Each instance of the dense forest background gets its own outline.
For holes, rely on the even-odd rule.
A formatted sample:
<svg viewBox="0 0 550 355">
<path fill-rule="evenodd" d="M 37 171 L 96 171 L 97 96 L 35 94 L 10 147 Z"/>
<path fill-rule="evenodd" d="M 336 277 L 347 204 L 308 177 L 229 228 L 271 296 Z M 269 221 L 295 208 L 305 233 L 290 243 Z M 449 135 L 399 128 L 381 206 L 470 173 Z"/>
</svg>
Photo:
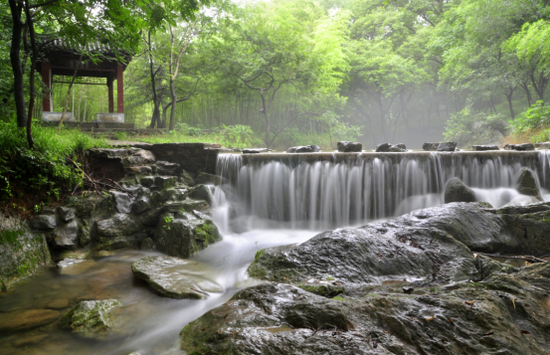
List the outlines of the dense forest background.
<svg viewBox="0 0 550 355">
<path fill-rule="evenodd" d="M 190 17 L 175 11 L 172 17 L 154 24 L 155 11 L 135 30 L 139 37 L 131 43 L 135 54 L 125 73 L 125 119 L 139 127 L 162 127 L 188 135 L 198 135 L 202 132 L 225 130 L 231 134 L 248 136 L 247 144 L 282 148 L 298 144 L 322 143 L 334 147 L 338 139 L 360 140 L 368 150 L 383 142 L 401 142 L 418 149 L 425 141 L 456 140 L 462 147 L 477 143 L 501 143 L 510 133 L 521 134 L 529 140 L 548 140 L 549 110 L 545 104 L 550 73 L 549 0 L 321 0 L 317 1 L 285 0 L 232 2 L 220 0 L 205 3 Z M 80 121 L 92 121 L 97 112 L 107 112 L 107 85 L 83 85 L 84 81 L 77 80 L 70 94 L 68 110 Z M 1 46 L 0 52 L 0 115 L 4 121 L 14 118 L 13 83 L 9 46 Z M 54 111 L 62 111 L 66 101 L 69 78 L 58 78 L 53 88 Z M 0 30 L 3 43 L 9 43 L 13 35 L 9 7 L 4 3 L 0 8 L 2 19 Z M 44 20 L 35 22 L 39 33 L 54 32 L 59 28 Z M 177 8 L 177 2 L 156 2 L 160 9 Z"/>
</svg>

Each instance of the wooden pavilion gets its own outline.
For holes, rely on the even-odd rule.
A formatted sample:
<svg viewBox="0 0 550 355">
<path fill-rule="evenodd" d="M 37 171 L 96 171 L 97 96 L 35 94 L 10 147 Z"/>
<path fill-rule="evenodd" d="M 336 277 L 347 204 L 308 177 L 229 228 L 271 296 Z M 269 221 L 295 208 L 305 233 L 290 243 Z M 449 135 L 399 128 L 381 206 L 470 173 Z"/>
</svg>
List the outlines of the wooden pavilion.
<svg viewBox="0 0 550 355">
<path fill-rule="evenodd" d="M 113 86 L 115 79 L 117 83 L 117 111 L 119 119 L 114 122 L 124 122 L 124 96 L 123 73 L 132 58 L 128 51 L 114 50 L 110 45 L 97 42 L 84 46 L 59 39 L 44 40 L 43 58 L 36 65 L 41 74 L 42 80 L 49 90 L 50 94 L 43 97 L 42 109 L 45 116 L 53 111 L 53 101 L 51 95 L 51 90 L 54 76 L 72 77 L 76 68 L 76 77 L 106 78 L 106 84 L 108 88 L 108 106 L 109 114 L 114 114 L 114 94 Z"/>
</svg>

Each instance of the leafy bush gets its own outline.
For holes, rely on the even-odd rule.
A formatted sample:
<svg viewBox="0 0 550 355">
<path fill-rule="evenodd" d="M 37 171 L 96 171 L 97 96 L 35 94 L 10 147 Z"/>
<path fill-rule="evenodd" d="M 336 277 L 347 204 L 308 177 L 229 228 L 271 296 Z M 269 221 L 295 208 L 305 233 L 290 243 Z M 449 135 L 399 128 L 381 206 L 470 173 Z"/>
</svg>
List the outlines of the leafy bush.
<svg viewBox="0 0 550 355">
<path fill-rule="evenodd" d="M 524 132 L 530 129 L 544 129 L 550 127 L 550 106 L 545 105 L 544 101 L 539 100 L 517 118 L 509 122 L 514 132 Z"/>
<path fill-rule="evenodd" d="M 474 112 L 468 107 L 457 113 L 452 115 L 447 122 L 444 134 L 445 139 L 457 142 L 459 147 L 463 147 L 478 144 L 500 144 L 507 132 L 507 124 L 504 115 L 498 114 L 488 114 L 481 112 Z"/>
</svg>

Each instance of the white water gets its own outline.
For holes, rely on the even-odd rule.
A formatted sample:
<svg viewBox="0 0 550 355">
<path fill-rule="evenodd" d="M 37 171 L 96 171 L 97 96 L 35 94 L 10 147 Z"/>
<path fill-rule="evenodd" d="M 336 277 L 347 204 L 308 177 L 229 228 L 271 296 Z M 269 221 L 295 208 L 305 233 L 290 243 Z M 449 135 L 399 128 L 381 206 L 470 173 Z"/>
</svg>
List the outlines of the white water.
<svg viewBox="0 0 550 355">
<path fill-rule="evenodd" d="M 407 213 L 413 210 L 442 204 L 445 184 L 450 178 L 457 177 L 474 190 L 479 201 L 491 203 L 495 208 L 502 207 L 518 194 L 513 188 L 517 174 L 522 167 L 529 167 L 538 175 L 542 187 L 549 186 L 549 154 L 543 151 L 526 154 L 517 153 L 491 154 L 460 153 L 450 154 L 431 153 L 427 154 L 358 154 L 352 158 L 344 159 L 336 154 L 331 156 L 326 154 L 317 161 L 301 160 L 300 156 L 266 154 L 262 156 L 246 157 L 236 154 L 225 154 L 218 157 L 217 172 L 229 183 L 221 188 L 229 195 L 224 197 L 218 189 L 215 193 L 220 202 L 225 203 L 227 199 L 241 210 L 242 214 L 256 217 L 264 221 L 275 221 L 286 228 L 302 228 L 317 230 L 352 225 L 375 219 L 386 218 Z"/>
</svg>

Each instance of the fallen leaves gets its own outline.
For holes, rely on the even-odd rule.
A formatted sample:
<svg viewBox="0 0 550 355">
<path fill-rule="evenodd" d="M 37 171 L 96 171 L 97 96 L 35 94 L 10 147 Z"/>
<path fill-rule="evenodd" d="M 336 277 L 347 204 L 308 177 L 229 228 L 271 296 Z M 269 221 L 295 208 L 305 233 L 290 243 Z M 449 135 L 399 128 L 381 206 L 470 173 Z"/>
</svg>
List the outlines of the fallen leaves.
<svg viewBox="0 0 550 355">
<path fill-rule="evenodd" d="M 526 330 L 520 330 L 520 333 L 523 334 L 530 334 L 530 332 Z"/>
<path fill-rule="evenodd" d="M 494 333 L 494 332 L 492 329 L 491 331 L 484 333 L 483 336 L 487 336 L 495 334 Z"/>
<path fill-rule="evenodd" d="M 431 321 L 436 317 L 433 315 L 431 317 L 424 319 L 428 322 Z"/>
<path fill-rule="evenodd" d="M 473 300 L 471 301 L 465 301 L 464 303 L 467 305 L 473 306 L 476 302 L 477 301 Z"/>
</svg>

